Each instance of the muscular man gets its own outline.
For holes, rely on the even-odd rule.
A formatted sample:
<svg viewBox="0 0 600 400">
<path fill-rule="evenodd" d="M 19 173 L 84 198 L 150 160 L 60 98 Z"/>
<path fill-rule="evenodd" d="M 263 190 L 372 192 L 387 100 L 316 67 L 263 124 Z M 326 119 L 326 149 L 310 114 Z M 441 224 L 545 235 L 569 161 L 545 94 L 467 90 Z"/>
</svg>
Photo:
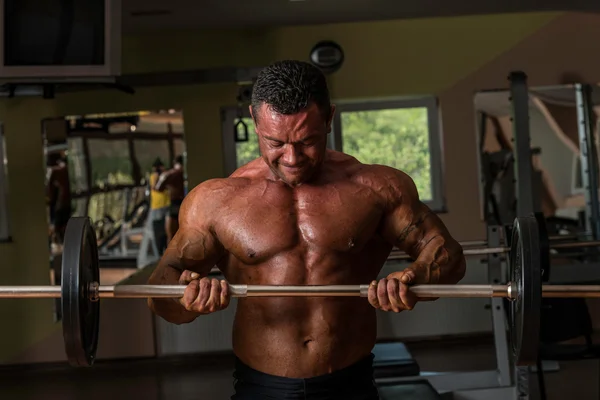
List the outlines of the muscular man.
<svg viewBox="0 0 600 400">
<path fill-rule="evenodd" d="M 326 148 L 335 106 L 331 105 L 325 78 L 319 70 L 304 62 L 284 61 L 269 66 L 260 73 L 253 89 L 251 111 L 259 141 L 261 157 L 243 166 L 227 178 L 206 181 L 193 189 L 182 205 L 179 230 L 149 280 L 150 284 L 188 284 L 182 299 L 148 299 L 151 309 L 166 320 L 178 324 L 191 322 L 199 316 L 227 308 L 230 300 L 229 284 L 299 285 L 370 284 L 368 299 L 352 297 L 272 297 L 239 299 L 233 330 L 233 347 L 236 357 L 235 394 L 231 399 L 320 399 L 369 400 L 379 398 L 372 376 L 372 349 L 376 340 L 376 309 L 397 312 L 413 309 L 417 300 L 408 284 L 454 284 L 464 277 L 466 263 L 461 248 L 438 217 L 420 201 L 413 180 L 402 172 L 386 166 L 362 164 L 353 157 Z M 404 270 L 377 281 L 377 277 L 394 245 L 405 251 L 416 260 Z M 223 273 L 225 281 L 205 278 L 215 264 Z"/>
<path fill-rule="evenodd" d="M 167 243 L 170 242 L 176 233 L 179 227 L 179 214 L 181 205 L 185 196 L 183 162 L 183 157 L 180 155 L 175 158 L 174 167 L 166 171 L 162 172 L 154 187 L 155 191 L 162 191 L 166 189 L 168 191 L 170 199 L 169 211 L 167 214 L 165 222 L 165 227 L 167 235 Z"/>
<path fill-rule="evenodd" d="M 67 223 L 71 215 L 72 210 L 69 174 L 67 164 L 65 158 L 60 154 L 52 153 L 48 155 L 47 166 L 47 175 L 46 194 L 49 207 L 50 221 L 50 233 L 52 237 L 52 242 L 59 245 L 63 243 L 64 234 Z"/>
</svg>

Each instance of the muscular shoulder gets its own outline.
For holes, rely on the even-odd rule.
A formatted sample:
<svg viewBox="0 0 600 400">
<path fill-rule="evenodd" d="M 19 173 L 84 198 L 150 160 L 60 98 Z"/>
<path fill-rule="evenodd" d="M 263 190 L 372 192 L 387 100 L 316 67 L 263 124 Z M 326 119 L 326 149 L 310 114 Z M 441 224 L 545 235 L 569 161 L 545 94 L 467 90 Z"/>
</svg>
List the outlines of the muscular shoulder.
<svg viewBox="0 0 600 400">
<path fill-rule="evenodd" d="M 408 201 L 418 201 L 419 197 L 414 181 L 409 175 L 402 171 L 388 166 L 375 164 L 364 164 L 358 163 L 349 169 L 352 175 L 352 180 L 369 188 L 380 197 L 383 202 L 390 207 L 393 208 L 403 202 Z"/>
<path fill-rule="evenodd" d="M 192 189 L 185 198 L 181 206 L 180 213 L 184 219 L 209 221 L 215 215 L 219 212 L 219 209 L 226 205 L 229 199 L 231 199 L 233 194 L 245 185 L 244 179 L 235 178 L 220 178 L 218 179 L 211 179 L 203 182 Z"/>
</svg>

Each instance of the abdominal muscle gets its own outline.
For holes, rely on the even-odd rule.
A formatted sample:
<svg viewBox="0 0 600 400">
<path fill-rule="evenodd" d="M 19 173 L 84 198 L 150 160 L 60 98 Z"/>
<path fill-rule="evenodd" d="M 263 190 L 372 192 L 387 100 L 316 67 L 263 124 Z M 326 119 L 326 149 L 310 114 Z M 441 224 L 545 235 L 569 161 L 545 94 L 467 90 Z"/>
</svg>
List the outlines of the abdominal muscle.
<svg viewBox="0 0 600 400">
<path fill-rule="evenodd" d="M 339 298 L 245 298 L 239 300 L 233 330 L 233 345 L 235 354 L 242 362 L 259 371 L 273 375 L 297 378 L 307 378 L 326 374 L 350 365 L 369 355 L 375 342 L 376 334 L 376 316 L 375 311 L 364 298 L 341 297 Z"/>
<path fill-rule="evenodd" d="M 233 346 L 236 356 L 245 364 L 259 371 L 273 375 L 297 378 L 311 377 L 326 374 L 353 364 L 370 354 L 376 339 L 376 311 L 364 297 L 248 297 L 239 299 L 233 328 Z M 234 261 L 223 272 L 230 283 L 276 285 L 306 285 L 363 284 L 375 280 L 383 262 L 366 256 L 366 252 L 337 259 L 316 257 L 315 263 L 309 262 L 310 266 L 284 256 L 287 260 L 270 260 L 264 264 L 248 266 Z"/>
</svg>

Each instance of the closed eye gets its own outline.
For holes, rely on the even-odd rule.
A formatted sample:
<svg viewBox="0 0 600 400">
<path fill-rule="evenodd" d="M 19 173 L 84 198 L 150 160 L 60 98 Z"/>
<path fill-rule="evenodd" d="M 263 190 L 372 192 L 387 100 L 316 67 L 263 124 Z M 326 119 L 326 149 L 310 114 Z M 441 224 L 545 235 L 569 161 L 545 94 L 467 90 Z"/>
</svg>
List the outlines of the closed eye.
<svg viewBox="0 0 600 400">
<path fill-rule="evenodd" d="M 321 137 L 316 135 L 315 135 L 307 138 L 301 142 L 300 143 L 305 146 L 310 146 L 314 145 L 320 141 Z"/>
</svg>

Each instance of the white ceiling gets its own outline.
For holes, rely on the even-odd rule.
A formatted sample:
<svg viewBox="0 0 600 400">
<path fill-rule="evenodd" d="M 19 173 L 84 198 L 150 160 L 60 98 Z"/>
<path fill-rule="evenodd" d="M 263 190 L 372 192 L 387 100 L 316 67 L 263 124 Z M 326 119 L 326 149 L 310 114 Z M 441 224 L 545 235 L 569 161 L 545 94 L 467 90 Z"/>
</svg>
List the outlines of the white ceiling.
<svg viewBox="0 0 600 400">
<path fill-rule="evenodd" d="M 173 29 L 190 29 L 214 27 L 245 27 L 297 25 L 391 19 L 448 16 L 516 12 L 565 10 L 580 11 L 600 11 L 600 3 L 588 0 L 506 0 L 464 0 L 458 1 L 436 0 L 243 0 L 123 0 L 123 31 L 127 33 Z"/>
</svg>

